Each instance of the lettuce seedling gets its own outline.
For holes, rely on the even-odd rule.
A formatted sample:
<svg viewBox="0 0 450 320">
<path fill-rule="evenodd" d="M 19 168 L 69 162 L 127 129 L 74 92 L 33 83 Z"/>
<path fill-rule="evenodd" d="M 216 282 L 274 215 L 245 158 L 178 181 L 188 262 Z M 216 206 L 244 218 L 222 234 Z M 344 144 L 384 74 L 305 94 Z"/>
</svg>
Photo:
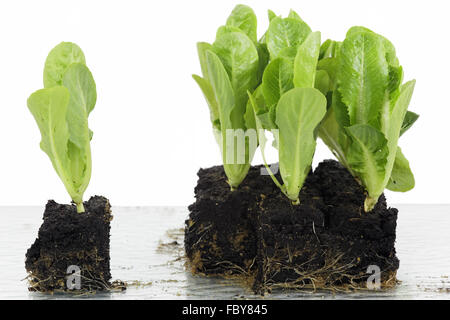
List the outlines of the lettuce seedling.
<svg viewBox="0 0 450 320">
<path fill-rule="evenodd" d="M 340 161 L 366 189 L 365 212 L 371 211 L 385 188 L 395 191 L 406 192 L 414 187 L 414 178 L 407 160 L 398 146 L 399 137 L 417 120 L 418 115 L 407 110 L 415 85 L 415 80 L 403 84 L 403 70 L 396 55 L 394 46 L 385 38 L 365 28 L 353 27 L 348 32 L 343 42 L 326 41 L 321 48 L 318 69 L 327 74 L 329 80 L 327 89 L 328 103 L 328 111 L 319 131 L 320 137 Z"/>
<path fill-rule="evenodd" d="M 252 92 L 261 82 L 262 74 L 268 59 L 268 53 L 265 43 L 257 40 L 257 22 L 256 17 L 252 9 L 243 5 L 238 5 L 232 12 L 225 25 L 218 29 L 213 45 L 203 42 L 197 44 L 198 51 L 203 77 L 192 75 L 203 93 L 210 109 L 210 116 L 215 136 L 221 150 L 224 169 L 232 190 L 238 187 L 247 174 L 257 146 L 257 141 L 252 110 L 248 108 L 248 100 L 247 91 Z M 252 130 L 248 130 L 253 128 L 254 140 L 249 134 Z"/>
<path fill-rule="evenodd" d="M 88 126 L 88 116 L 94 108 L 97 96 L 95 83 L 91 73 L 86 65 L 84 54 L 76 44 L 68 42 L 62 42 L 50 51 L 45 63 L 44 74 L 44 88 L 33 93 L 28 99 L 27 104 L 37 123 L 41 134 L 41 140 L 40 147 L 49 157 L 57 173 L 77 207 L 77 212 L 84 212 L 83 195 L 90 181 L 92 165 L 90 142 L 92 138 L 92 132 Z"/>
<path fill-rule="evenodd" d="M 314 88 L 316 84 L 316 71 L 320 49 L 320 32 L 311 32 L 310 27 L 292 10 L 287 18 L 277 17 L 273 12 L 269 11 L 270 24 L 265 39 L 270 56 L 270 61 L 263 74 L 262 83 L 253 94 L 248 92 L 255 117 L 255 121 L 258 132 L 259 142 L 265 165 L 274 182 L 289 199 L 295 204 L 299 204 L 299 193 L 310 170 L 316 144 L 316 129 L 326 113 L 326 98 L 320 91 Z M 278 149 L 280 174 L 284 184 L 281 184 L 267 165 L 264 154 L 265 140 L 264 130 L 271 130 L 274 134 L 274 144 Z"/>
</svg>

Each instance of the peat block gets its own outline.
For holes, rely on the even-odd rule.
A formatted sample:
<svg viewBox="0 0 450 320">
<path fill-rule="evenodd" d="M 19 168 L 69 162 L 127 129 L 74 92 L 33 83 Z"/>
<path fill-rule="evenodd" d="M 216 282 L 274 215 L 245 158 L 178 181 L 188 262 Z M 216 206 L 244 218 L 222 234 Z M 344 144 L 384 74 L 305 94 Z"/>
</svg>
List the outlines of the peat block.
<svg viewBox="0 0 450 320">
<path fill-rule="evenodd" d="M 367 273 L 369 265 L 379 267 L 382 285 L 395 284 L 395 274 L 400 264 L 395 251 L 397 209 L 387 207 L 386 200 L 383 194 L 374 209 L 368 213 L 364 212 L 364 190 L 347 170 L 334 160 L 325 160 L 307 178 L 300 194 L 301 205 L 293 205 L 274 184 L 269 176 L 261 175 L 261 166 L 252 167 L 238 190 L 230 192 L 222 166 L 200 170 L 198 183 L 195 189 L 196 202 L 189 207 L 190 215 L 186 221 L 185 238 L 185 248 L 189 266 L 194 274 L 244 277 L 257 293 L 265 292 L 277 287 L 290 288 L 310 288 L 365 287 L 367 278 L 373 273 Z"/>
<path fill-rule="evenodd" d="M 59 204 L 52 200 L 48 201 L 44 212 L 43 221 L 38 233 L 38 237 L 27 252 L 25 265 L 28 273 L 29 290 L 43 292 L 68 291 L 72 289 L 91 292 L 107 290 L 110 286 L 110 222 L 113 218 L 108 200 L 104 197 L 96 196 L 84 203 L 85 213 L 77 213 L 76 205 Z M 79 287 L 67 287 L 68 276 L 73 275 L 76 267 L 81 271 Z M 73 278 L 73 284 L 77 285 L 77 281 Z"/>
</svg>

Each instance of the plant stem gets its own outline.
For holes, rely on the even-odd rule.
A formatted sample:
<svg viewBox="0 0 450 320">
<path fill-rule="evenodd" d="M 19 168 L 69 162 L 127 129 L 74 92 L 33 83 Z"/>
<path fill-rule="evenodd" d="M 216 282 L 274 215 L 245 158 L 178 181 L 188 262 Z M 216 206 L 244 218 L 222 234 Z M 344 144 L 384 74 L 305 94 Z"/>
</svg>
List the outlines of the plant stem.
<svg viewBox="0 0 450 320">
<path fill-rule="evenodd" d="M 77 211 L 79 213 L 84 213 L 85 211 L 85 209 L 82 201 L 78 203 L 76 203 Z"/>
<path fill-rule="evenodd" d="M 377 204 L 378 200 L 378 198 L 373 198 L 369 196 L 367 196 L 364 203 L 364 209 L 366 213 L 372 211 L 376 204 Z"/>
</svg>

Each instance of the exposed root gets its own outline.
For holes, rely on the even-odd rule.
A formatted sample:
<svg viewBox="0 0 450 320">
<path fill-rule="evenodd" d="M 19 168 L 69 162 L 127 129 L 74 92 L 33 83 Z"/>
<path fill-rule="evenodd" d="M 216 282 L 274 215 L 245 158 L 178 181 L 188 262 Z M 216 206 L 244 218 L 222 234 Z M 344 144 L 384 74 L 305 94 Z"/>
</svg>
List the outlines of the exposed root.
<svg viewBox="0 0 450 320">
<path fill-rule="evenodd" d="M 119 280 L 111 283 L 105 279 L 105 275 L 97 270 L 93 269 L 100 265 L 103 260 L 98 254 L 97 248 L 90 251 L 75 252 L 70 255 L 66 255 L 65 260 L 75 256 L 79 260 L 84 261 L 88 261 L 92 264 L 81 266 L 81 273 L 80 278 L 83 289 L 68 289 L 66 283 L 68 275 L 65 270 L 61 270 L 51 264 L 54 260 L 52 257 L 44 256 L 34 262 L 32 270 L 28 272 L 26 279 L 28 281 L 29 291 L 35 291 L 43 293 L 60 293 L 65 292 L 78 295 L 83 294 L 94 294 L 98 292 L 118 291 L 125 290 L 124 284 Z M 45 278 L 42 278 L 42 274 L 49 275 Z"/>
<path fill-rule="evenodd" d="M 152 281 L 146 282 L 145 282 L 137 280 L 131 280 L 129 281 L 125 281 L 124 283 L 125 287 L 145 288 L 146 287 L 154 285 Z"/>
<path fill-rule="evenodd" d="M 331 259 L 326 259 L 324 266 L 319 268 L 308 268 L 308 265 L 315 259 L 313 258 L 301 264 L 292 266 L 279 260 L 272 259 L 267 257 L 265 263 L 263 278 L 264 280 L 262 286 L 257 290 L 261 293 L 268 292 L 279 289 L 290 290 L 304 290 L 337 292 L 370 291 L 367 287 L 367 279 L 370 275 L 366 273 L 362 273 L 355 274 L 353 269 L 357 264 L 355 260 L 344 264 L 342 260 L 345 254 L 341 254 Z M 380 289 L 390 289 L 396 286 L 398 282 L 396 278 L 396 271 L 391 271 L 382 276 Z M 289 272 L 297 276 L 283 282 L 276 280 L 277 275 L 282 272 L 285 274 Z"/>
<path fill-rule="evenodd" d="M 38 292 L 47 294 L 64 293 L 69 293 L 77 296 L 92 295 L 100 292 L 104 293 L 109 292 L 125 291 L 129 284 L 120 280 L 116 280 L 111 283 L 110 284 L 102 279 L 98 278 L 94 278 L 85 276 L 81 276 L 81 280 L 84 284 L 83 285 L 83 289 L 79 290 L 75 289 L 72 290 L 68 289 L 62 289 L 65 285 L 65 279 L 62 279 L 57 283 L 62 286 L 60 287 L 47 290 L 42 289 L 48 287 L 48 282 L 52 280 L 51 276 L 45 279 L 40 279 L 31 273 L 29 273 L 26 278 L 22 279 L 28 281 L 29 291 L 34 292 Z"/>
</svg>

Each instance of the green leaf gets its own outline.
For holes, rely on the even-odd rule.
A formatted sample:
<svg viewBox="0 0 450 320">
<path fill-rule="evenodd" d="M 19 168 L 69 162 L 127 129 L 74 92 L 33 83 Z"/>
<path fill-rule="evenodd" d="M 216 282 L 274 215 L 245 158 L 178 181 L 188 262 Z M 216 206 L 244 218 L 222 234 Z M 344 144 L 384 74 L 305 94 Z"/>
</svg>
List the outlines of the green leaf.
<svg viewBox="0 0 450 320">
<path fill-rule="evenodd" d="M 257 43 L 256 47 L 258 52 L 258 60 L 259 64 L 257 76 L 257 83 L 259 84 L 261 83 L 265 68 L 266 68 L 268 64 L 270 59 L 270 55 L 268 51 L 267 46 L 265 43 Z"/>
<path fill-rule="evenodd" d="M 333 104 L 328 110 L 326 115 L 322 121 L 319 128 L 318 133 L 319 136 L 336 157 L 342 165 L 343 165 L 351 172 L 352 172 L 350 167 L 347 162 L 345 150 L 347 150 L 347 143 L 348 139 L 346 135 L 343 130 L 343 127 L 339 124 L 337 120 L 335 104 Z M 333 94 L 337 93 L 335 91 Z"/>
<path fill-rule="evenodd" d="M 237 5 L 233 10 L 227 21 L 227 26 L 231 26 L 236 27 L 243 31 L 253 42 L 257 42 L 257 20 L 256 16 L 251 8 L 245 5 Z"/>
<path fill-rule="evenodd" d="M 262 128 L 269 130 L 276 129 L 276 125 L 272 116 L 270 108 L 267 106 L 262 92 L 262 88 L 260 85 L 251 96 L 253 100 L 252 106 L 257 117 L 260 123 Z"/>
<path fill-rule="evenodd" d="M 83 201 L 83 195 L 90 181 L 92 167 L 90 143 L 93 134 L 88 125 L 88 116 L 94 108 L 97 99 L 96 86 L 91 73 L 85 64 L 84 54 L 76 44 L 68 42 L 62 42 L 50 51 L 45 63 L 44 74 L 44 83 L 45 89 L 37 91 L 28 98 L 28 106 L 37 121 L 42 136 L 41 147 L 51 160 L 54 167 L 76 205 L 78 212 L 84 212 Z"/>
<path fill-rule="evenodd" d="M 73 187 L 72 178 L 70 171 L 70 160 L 68 154 L 69 128 L 66 120 L 69 101 L 69 92 L 67 88 L 60 86 L 53 87 L 39 90 L 33 93 L 28 99 L 27 104 L 30 111 L 34 117 L 41 133 L 41 140 L 40 147 L 49 157 L 55 170 L 65 186 L 70 195 L 73 199 L 78 197 Z"/>
<path fill-rule="evenodd" d="M 320 91 L 325 95 L 329 92 L 330 88 L 330 78 L 327 72 L 323 70 L 317 70 L 316 75 L 316 77 L 314 87 Z"/>
<path fill-rule="evenodd" d="M 360 26 L 352 26 L 347 32 L 346 37 L 350 37 L 356 34 L 361 33 L 369 33 L 376 34 L 373 31 L 367 28 Z"/>
<path fill-rule="evenodd" d="M 211 51 L 206 51 L 206 61 L 208 72 L 208 76 L 211 82 L 211 86 L 214 94 L 214 100 L 217 102 L 218 112 L 222 130 L 234 128 L 230 116 L 235 104 L 235 99 L 233 89 L 227 73 L 221 61 L 217 55 Z"/>
<path fill-rule="evenodd" d="M 273 105 L 269 108 L 269 121 L 274 124 L 275 128 L 277 128 L 276 121 L 277 108 L 277 104 Z"/>
<path fill-rule="evenodd" d="M 292 62 L 293 62 L 296 56 L 298 51 L 297 48 L 292 47 L 288 47 L 281 50 L 281 51 L 277 58 L 284 58 L 288 60 L 292 60 Z"/>
<path fill-rule="evenodd" d="M 386 186 L 399 191 L 408 190 L 414 186 L 414 178 L 409 169 L 409 165 L 398 147 L 398 139 L 417 119 L 416 114 L 406 112 L 414 87 L 414 81 L 401 86 L 403 75 L 403 69 L 400 65 L 393 44 L 385 38 L 364 27 L 353 27 L 348 32 L 343 44 L 326 41 L 321 48 L 317 69 L 326 71 L 330 79 L 330 84 L 327 96 L 331 97 L 331 104 L 325 118 L 322 122 L 318 134 L 340 161 L 365 188 L 368 195 L 363 206 L 366 212 L 372 210 Z"/>
<path fill-rule="evenodd" d="M 97 97 L 96 89 L 96 85 L 92 75 L 88 68 L 85 65 L 78 63 L 71 65 L 66 71 L 62 80 L 63 85 L 69 90 L 70 98 L 68 108 L 67 118 L 69 122 L 69 126 L 70 140 L 81 149 L 88 148 L 90 139 L 90 132 L 88 126 L 88 119 L 89 115 L 95 106 Z"/>
<path fill-rule="evenodd" d="M 303 22 L 303 21 L 299 15 L 295 11 L 291 9 L 289 13 L 288 18 L 290 18 L 301 21 Z"/>
<path fill-rule="evenodd" d="M 219 27 L 216 33 L 216 39 L 221 37 L 222 36 L 226 34 L 235 32 L 245 34 L 242 30 L 236 27 L 226 25 L 224 26 Z"/>
<path fill-rule="evenodd" d="M 283 19 L 279 17 L 275 17 L 270 23 L 269 28 L 266 35 L 266 41 L 272 60 L 278 57 L 283 49 L 292 47 L 297 51 L 298 46 L 302 43 L 311 32 L 311 30 L 308 25 L 304 22 L 296 19 L 291 18 L 287 18 Z"/>
<path fill-rule="evenodd" d="M 262 92 L 264 96 L 267 106 L 271 107 L 277 104 L 280 98 L 284 93 L 288 91 L 294 87 L 293 80 L 294 75 L 293 72 L 293 61 L 285 58 L 278 58 L 271 61 L 266 68 L 263 75 L 262 86 Z"/>
<path fill-rule="evenodd" d="M 208 82 L 209 82 L 207 66 L 206 61 L 206 51 L 208 50 L 212 50 L 212 45 L 208 43 L 204 42 L 201 42 L 197 43 L 197 50 L 200 63 L 203 77 L 207 83 Z"/>
<path fill-rule="evenodd" d="M 413 112 L 409 111 L 407 111 L 405 116 L 404 119 L 400 133 L 400 136 L 402 136 L 406 131 L 410 129 L 415 122 L 416 122 L 419 117 L 419 115 Z"/>
<path fill-rule="evenodd" d="M 382 42 L 385 49 L 386 54 L 386 58 L 390 66 L 397 67 L 399 66 L 399 62 L 397 57 L 396 56 L 396 52 L 395 48 L 391 42 L 386 38 L 378 34 L 367 28 L 359 26 L 355 26 L 355 27 L 350 28 L 346 36 L 347 37 L 360 33 L 370 33 L 376 36 L 381 39 Z"/>
<path fill-rule="evenodd" d="M 335 57 L 336 53 L 336 48 L 338 44 L 338 42 L 328 39 L 322 44 L 320 48 L 319 59 L 322 60 L 322 59 Z"/>
<path fill-rule="evenodd" d="M 396 154 L 394 165 L 392 171 L 387 188 L 392 191 L 399 192 L 406 192 L 414 188 L 415 182 L 414 176 L 410 168 L 409 163 L 405 156 L 403 154 L 400 148 L 398 147 Z"/>
<path fill-rule="evenodd" d="M 388 183 L 394 163 L 397 151 L 398 145 L 398 139 L 399 139 L 407 109 L 411 100 L 415 85 L 415 79 L 406 83 L 401 87 L 399 96 L 397 100 L 389 118 L 389 126 L 386 131 L 386 137 L 388 141 L 388 145 L 389 155 L 386 166 L 386 170 L 385 185 Z"/>
<path fill-rule="evenodd" d="M 235 98 L 232 86 L 226 70 L 218 56 L 213 51 L 206 51 L 206 61 L 208 68 L 208 72 L 212 88 L 218 108 L 221 127 L 221 131 L 215 130 L 216 138 L 219 144 L 222 154 L 223 163 L 225 172 L 228 178 L 228 182 L 232 188 L 237 188 L 247 174 L 250 167 L 250 163 L 255 151 L 248 143 L 245 143 L 245 163 L 241 164 L 237 159 L 239 155 L 238 145 L 235 142 L 234 135 L 231 140 L 227 136 L 227 131 L 235 129 L 245 129 L 245 121 L 244 116 L 246 108 L 238 121 L 232 120 L 232 113 L 235 107 Z M 232 152 L 233 161 L 229 162 L 230 152 Z"/>
<path fill-rule="evenodd" d="M 262 91 L 262 87 L 260 86 L 254 91 L 253 95 L 249 92 L 249 97 L 253 98 L 252 105 L 254 112 L 261 123 L 261 127 L 268 130 L 275 129 L 276 125 L 273 120 L 270 113 L 270 108 L 266 104 Z"/>
<path fill-rule="evenodd" d="M 299 46 L 297 54 L 295 58 L 294 65 L 294 76 L 293 81 L 295 86 L 300 88 L 305 87 L 314 87 L 315 83 L 316 70 L 320 48 L 321 41 L 321 37 L 320 32 L 315 32 L 309 34 L 305 41 Z"/>
<path fill-rule="evenodd" d="M 256 129 L 256 121 L 254 111 L 250 101 L 249 100 L 246 107 L 246 111 L 244 115 L 244 118 L 246 129 Z"/>
<path fill-rule="evenodd" d="M 348 162 L 353 172 L 355 172 L 368 192 L 370 198 L 377 199 L 381 194 L 385 186 L 383 182 L 386 172 L 386 164 L 389 151 L 386 138 L 381 132 L 367 124 L 359 124 L 344 128 L 351 140 L 350 149 L 346 152 Z"/>
<path fill-rule="evenodd" d="M 407 114 L 407 109 L 411 100 L 412 96 L 415 86 L 415 79 L 406 83 L 402 86 L 400 90 L 400 94 L 392 111 L 390 116 L 389 123 L 390 124 L 389 129 L 387 135 L 388 140 L 395 140 L 395 145 L 401 132 L 408 128 L 407 127 L 413 124 L 415 120 L 417 120 L 418 115 L 411 113 Z M 407 122 L 405 123 L 406 116 L 408 116 Z"/>
<path fill-rule="evenodd" d="M 259 110 L 257 99 L 248 91 L 249 99 L 249 104 L 252 108 L 254 112 L 254 116 L 256 129 L 258 134 L 258 141 L 262 156 L 263 162 L 269 174 L 273 181 L 280 189 L 285 194 L 285 190 L 276 177 L 267 163 L 265 155 L 265 148 L 267 141 L 263 124 L 261 121 L 260 115 L 257 114 L 257 110 Z"/>
<path fill-rule="evenodd" d="M 255 110 L 254 110 L 257 115 L 260 115 L 268 112 L 269 108 L 266 104 L 262 91 L 262 86 L 259 86 L 254 92 L 253 94 L 249 93 L 249 97 L 252 97 L 254 100 L 253 106 Z"/>
<path fill-rule="evenodd" d="M 400 87 L 403 81 L 403 70 L 402 66 L 396 67 L 389 66 L 389 80 L 388 89 L 390 96 L 390 100 L 392 101 L 396 95 L 398 95 Z"/>
<path fill-rule="evenodd" d="M 206 101 L 207 101 L 209 107 L 210 113 L 210 118 L 213 125 L 215 127 L 220 130 L 220 126 L 219 113 L 217 103 L 213 90 L 210 84 L 204 79 L 196 75 L 193 75 L 193 79 L 195 80 L 202 91 Z"/>
<path fill-rule="evenodd" d="M 387 101 L 386 92 L 389 80 L 388 75 L 388 65 L 385 56 L 385 49 L 381 38 L 371 32 L 360 32 L 352 34 L 345 39 L 341 48 L 340 57 L 341 64 L 337 79 L 343 102 L 348 106 L 351 124 L 369 124 L 376 120 Z"/>
<path fill-rule="evenodd" d="M 339 124 L 341 128 L 344 128 L 350 126 L 350 120 L 347 107 L 342 101 L 342 97 L 338 90 L 337 90 L 333 92 L 332 97 L 332 106 L 331 106 L 334 110 L 337 123 Z"/>
<path fill-rule="evenodd" d="M 77 193 L 83 195 L 89 183 L 91 176 L 92 165 L 90 144 L 92 133 L 88 126 L 88 119 L 90 112 L 94 109 L 97 97 L 95 82 L 91 73 L 84 64 L 76 63 L 70 65 L 67 69 L 63 77 L 62 84 L 69 90 L 70 96 L 67 113 L 67 120 L 69 128 L 70 140 L 68 147 L 69 157 L 71 161 L 72 180 Z"/>
<path fill-rule="evenodd" d="M 336 58 L 325 58 L 323 59 L 318 61 L 317 68 L 317 70 L 321 70 L 326 71 L 329 77 L 330 81 L 330 90 L 335 90 L 336 86 L 338 70 L 339 68 L 339 60 Z"/>
<path fill-rule="evenodd" d="M 268 16 L 269 22 L 273 20 L 273 19 L 277 17 L 277 16 L 273 11 L 269 9 L 268 12 Z"/>
<path fill-rule="evenodd" d="M 46 60 L 44 70 L 44 87 L 47 88 L 60 85 L 62 84 L 62 79 L 66 70 L 71 64 L 75 63 L 79 63 L 86 64 L 85 57 L 82 51 L 76 44 L 69 42 L 62 42 L 51 50 Z"/>
<path fill-rule="evenodd" d="M 240 123 L 239 127 L 244 127 L 242 118 L 245 111 L 248 99 L 247 90 L 252 91 L 256 88 L 258 79 L 258 70 L 259 66 L 258 59 L 258 53 L 254 44 L 245 34 L 236 32 L 227 33 L 216 39 L 213 45 L 213 50 L 221 60 L 231 82 L 235 97 L 235 107 L 233 111 L 233 122 Z"/>
<path fill-rule="evenodd" d="M 279 129 L 279 155 L 280 171 L 286 190 L 288 197 L 293 201 L 298 200 L 298 196 L 305 179 L 311 168 L 312 159 L 315 151 L 316 143 L 314 135 L 314 131 L 325 115 L 326 111 L 326 98 L 317 89 L 311 88 L 295 88 L 282 95 L 276 110 L 276 123 Z"/>
</svg>

